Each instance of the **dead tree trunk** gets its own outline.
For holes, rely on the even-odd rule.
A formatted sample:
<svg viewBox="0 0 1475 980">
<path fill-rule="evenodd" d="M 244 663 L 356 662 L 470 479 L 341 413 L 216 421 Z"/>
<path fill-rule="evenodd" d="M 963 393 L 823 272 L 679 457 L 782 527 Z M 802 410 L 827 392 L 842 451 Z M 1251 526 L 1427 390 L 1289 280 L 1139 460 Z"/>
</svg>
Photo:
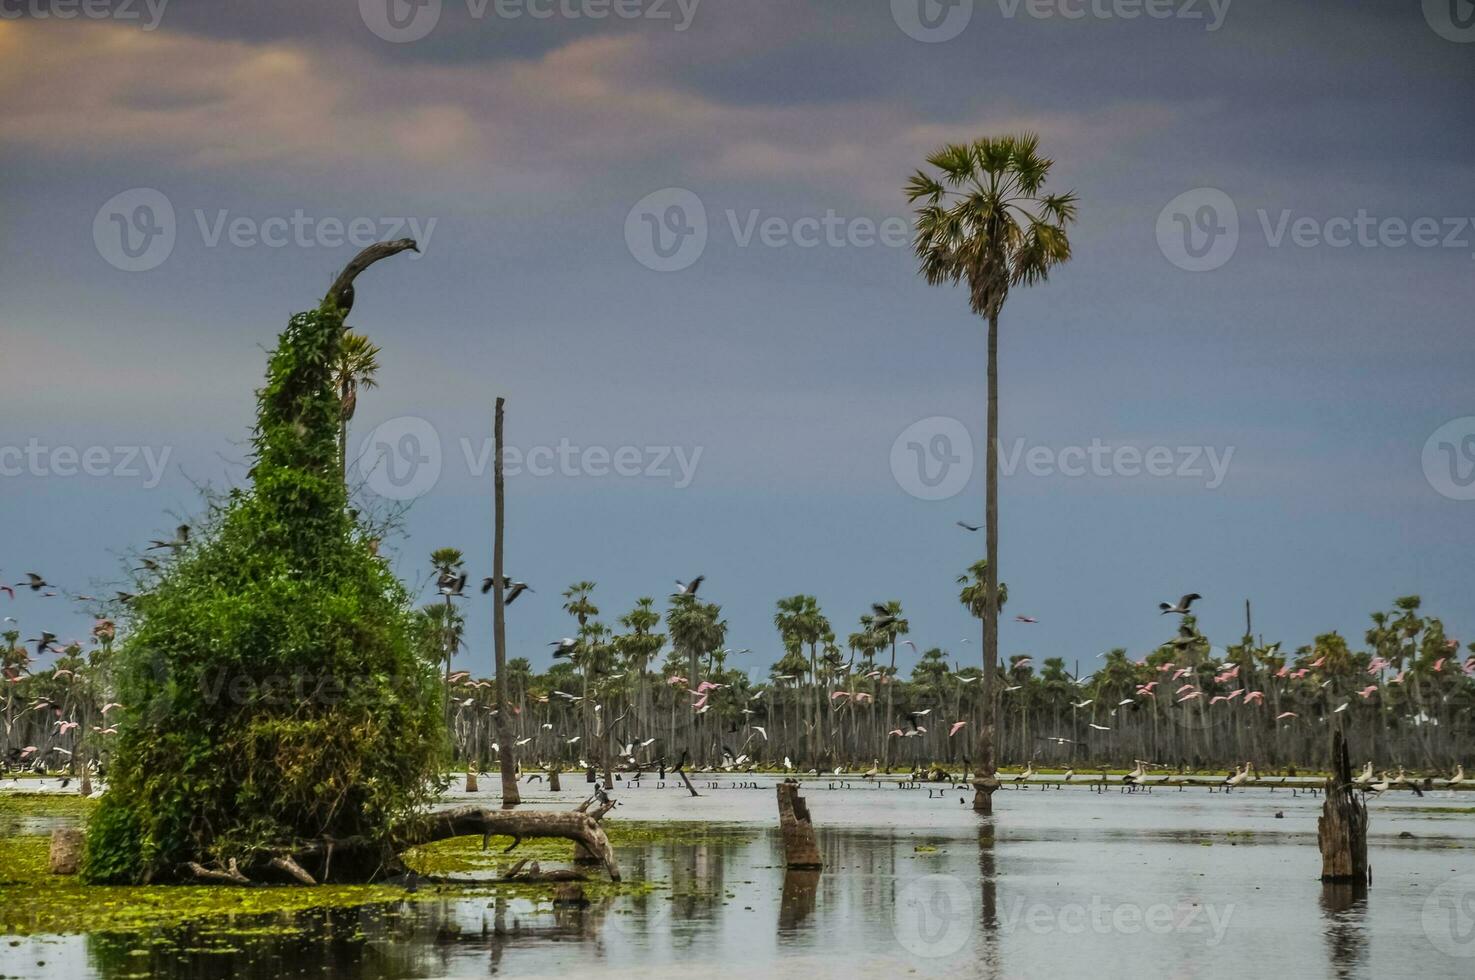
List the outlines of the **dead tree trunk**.
<svg viewBox="0 0 1475 980">
<path fill-rule="evenodd" d="M 563 838 L 583 847 L 606 869 L 613 881 L 620 881 L 619 868 L 608 839 L 597 821 L 587 813 L 492 810 L 469 806 L 426 814 L 396 829 L 390 851 L 361 838 L 316 841 L 293 848 L 257 852 L 238 862 L 232 858 L 229 869 L 211 869 L 192 863 L 181 868 L 182 876 L 218 883 L 251 884 L 275 881 L 310 883 L 362 883 L 394 876 L 406 871 L 398 856 L 412 847 L 461 836 L 506 836 L 514 839 L 509 851 L 526 838 Z"/>
<path fill-rule="evenodd" d="M 1318 822 L 1318 841 L 1322 857 L 1322 882 L 1365 882 L 1368 876 L 1367 853 L 1367 814 L 1365 805 L 1357 796 L 1353 785 L 1347 747 L 1343 732 L 1339 729 L 1333 738 L 1333 772 L 1327 781 L 1322 815 Z"/>
<path fill-rule="evenodd" d="M 494 544 L 493 567 L 495 691 L 496 705 L 494 720 L 499 746 L 498 755 L 501 780 L 502 803 L 504 807 L 513 807 L 521 803 L 517 781 L 506 686 L 505 586 L 504 567 L 505 494 L 503 460 L 503 427 L 505 399 L 498 396 L 495 405 L 494 430 Z"/>
<path fill-rule="evenodd" d="M 806 803 L 799 794 L 797 782 L 785 781 L 776 786 L 780 826 L 784 845 L 786 866 L 790 869 L 804 869 L 813 870 L 822 868 L 822 861 L 816 845 L 813 828 Z"/>
<path fill-rule="evenodd" d="M 597 824 L 616 804 L 612 799 L 596 808 L 591 812 L 589 808 L 595 797 L 592 797 L 575 809 L 575 813 L 587 813 Z M 575 848 L 574 861 L 576 865 L 596 865 L 601 863 L 601 858 L 581 843 L 576 843 Z"/>
</svg>

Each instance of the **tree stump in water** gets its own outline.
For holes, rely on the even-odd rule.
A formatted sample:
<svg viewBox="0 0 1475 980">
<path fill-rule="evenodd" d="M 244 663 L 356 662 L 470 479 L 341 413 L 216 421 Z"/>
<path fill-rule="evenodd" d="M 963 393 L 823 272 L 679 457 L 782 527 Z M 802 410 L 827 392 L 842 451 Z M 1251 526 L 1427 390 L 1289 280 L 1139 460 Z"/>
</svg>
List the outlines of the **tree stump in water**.
<svg viewBox="0 0 1475 980">
<path fill-rule="evenodd" d="M 1353 784 L 1347 748 L 1342 731 L 1338 730 L 1334 737 L 1332 756 L 1333 772 L 1327 781 L 1322 815 L 1318 821 L 1318 841 L 1322 857 L 1322 882 L 1365 882 L 1368 877 L 1367 852 L 1367 814 L 1365 805 L 1358 798 Z"/>
<path fill-rule="evenodd" d="M 465 792 L 470 793 L 474 793 L 478 792 L 478 783 L 476 773 L 468 768 L 465 781 Z"/>
<path fill-rule="evenodd" d="M 822 868 L 822 861 L 816 845 L 813 827 L 806 803 L 799 794 L 797 782 L 785 781 L 776 786 L 780 825 L 784 845 L 786 866 L 791 869 L 804 869 L 817 870 Z"/>
<path fill-rule="evenodd" d="M 973 804 L 973 810 L 977 813 L 984 815 L 992 815 L 992 797 L 994 792 L 1000 788 L 1000 782 L 993 774 L 976 777 L 972 783 L 975 793 Z"/>
<path fill-rule="evenodd" d="M 560 772 L 556 767 L 549 771 L 548 785 L 551 791 L 557 792 L 561 791 L 560 780 L 559 778 Z"/>
<path fill-rule="evenodd" d="M 77 829 L 58 829 L 53 832 L 50 845 L 49 858 L 49 870 L 52 875 L 75 875 L 79 872 L 85 837 L 84 831 Z"/>
</svg>

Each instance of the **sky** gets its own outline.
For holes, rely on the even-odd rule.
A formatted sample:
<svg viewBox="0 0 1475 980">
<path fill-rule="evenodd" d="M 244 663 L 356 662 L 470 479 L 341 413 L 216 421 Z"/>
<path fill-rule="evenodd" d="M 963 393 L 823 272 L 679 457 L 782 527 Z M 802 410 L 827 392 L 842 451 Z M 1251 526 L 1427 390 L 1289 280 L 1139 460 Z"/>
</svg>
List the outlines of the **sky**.
<svg viewBox="0 0 1475 980">
<path fill-rule="evenodd" d="M 428 552 L 458 546 L 476 579 L 491 572 L 491 405 L 508 398 L 508 571 L 534 588 L 508 612 L 509 653 L 546 666 L 550 642 L 573 631 L 559 593 L 587 579 L 606 622 L 698 573 L 728 622 L 732 662 L 762 675 L 779 654 L 774 601 L 799 592 L 816 595 L 842 642 L 872 601 L 900 600 L 917 644 L 975 664 L 979 630 L 957 601 L 956 575 L 983 555 L 983 490 L 985 332 L 960 289 L 927 286 L 910 251 L 905 181 L 944 142 L 1031 130 L 1054 162 L 1048 188 L 1080 195 L 1071 262 L 1008 299 L 1001 330 L 1001 572 L 1010 589 L 1000 653 L 1060 658 L 1084 674 L 1113 646 L 1141 655 L 1173 635 L 1156 603 L 1199 591 L 1200 628 L 1218 646 L 1238 639 L 1250 600 L 1255 633 L 1297 647 L 1334 628 L 1360 643 L 1370 613 L 1411 592 L 1461 640 L 1475 639 L 1474 185 L 1475 12 L 1468 1 L 1107 0 L 262 0 L 251 5 L 183 0 L 0 1 L 0 358 L 0 583 L 39 571 L 63 593 L 0 599 L 24 635 L 85 636 L 89 604 L 67 597 L 129 587 L 136 551 L 201 509 L 201 490 L 243 483 L 254 394 L 276 335 L 369 239 L 415 236 L 422 254 L 383 263 L 361 277 L 351 325 L 382 347 L 378 387 L 361 395 L 350 438 L 359 506 L 403 520 L 384 550 L 426 600 Z M 490 673 L 490 601 L 468 599 L 465 668 Z"/>
</svg>

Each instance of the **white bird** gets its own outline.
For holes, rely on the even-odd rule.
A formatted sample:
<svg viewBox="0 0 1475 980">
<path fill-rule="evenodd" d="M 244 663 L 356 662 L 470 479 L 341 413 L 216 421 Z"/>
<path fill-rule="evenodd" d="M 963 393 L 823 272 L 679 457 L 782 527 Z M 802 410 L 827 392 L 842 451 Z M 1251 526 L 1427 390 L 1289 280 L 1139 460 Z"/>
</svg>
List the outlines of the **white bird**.
<svg viewBox="0 0 1475 980">
<path fill-rule="evenodd" d="M 1072 702 L 1072 707 L 1076 709 L 1084 709 L 1094 703 L 1094 699 L 1088 699 L 1080 702 Z"/>
<path fill-rule="evenodd" d="M 1109 731 L 1112 729 L 1107 726 L 1102 726 L 1098 724 L 1094 723 L 1088 723 L 1090 728 L 1100 731 Z"/>
<path fill-rule="evenodd" d="M 676 581 L 679 591 L 671 595 L 676 596 L 695 596 L 704 581 L 705 575 L 698 575 L 688 583 L 684 583 L 678 580 Z"/>
<path fill-rule="evenodd" d="M 783 761 L 783 765 L 786 771 L 792 771 L 794 767 L 789 757 L 785 756 Z"/>
<path fill-rule="evenodd" d="M 1182 615 L 1187 615 L 1193 602 L 1202 598 L 1202 596 L 1196 593 L 1190 593 L 1182 596 L 1176 605 L 1174 605 L 1164 602 L 1159 604 L 1160 614 L 1176 613 Z"/>
<path fill-rule="evenodd" d="M 752 726 L 753 730 L 760 734 L 767 742 L 768 738 L 766 730 L 763 726 Z"/>
</svg>

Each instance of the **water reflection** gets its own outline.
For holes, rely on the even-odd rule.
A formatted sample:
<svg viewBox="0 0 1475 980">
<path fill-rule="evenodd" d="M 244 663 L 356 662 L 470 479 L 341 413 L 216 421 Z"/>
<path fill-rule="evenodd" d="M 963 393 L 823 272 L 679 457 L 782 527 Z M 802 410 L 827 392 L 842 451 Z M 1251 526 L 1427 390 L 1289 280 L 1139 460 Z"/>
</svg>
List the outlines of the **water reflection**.
<svg viewBox="0 0 1475 980">
<path fill-rule="evenodd" d="M 1320 903 L 1325 924 L 1323 929 L 1334 977 L 1349 978 L 1362 974 L 1367 958 L 1366 916 L 1367 912 L 1367 885 L 1363 882 L 1348 883 L 1323 883 Z"/>
<path fill-rule="evenodd" d="M 978 951 L 978 959 L 982 968 L 981 975 L 992 978 L 1003 976 L 998 911 L 994 816 L 981 817 L 977 836 L 980 889 L 980 941 Z"/>
<path fill-rule="evenodd" d="M 1418 924 L 1428 884 L 1451 874 L 1451 845 L 1468 855 L 1468 824 L 1439 820 L 1444 837 L 1380 843 L 1377 915 L 1370 915 L 1366 888 L 1321 886 L 1314 840 L 1273 834 L 1278 822 L 1259 813 L 1283 800 L 1096 799 L 1094 794 L 1020 794 L 1016 812 L 980 819 L 960 806 L 928 808 L 926 797 L 867 788 L 847 798 L 848 805 L 908 811 L 890 825 L 825 824 L 826 793 L 813 793 L 824 871 L 786 872 L 778 833 L 768 826 L 696 839 L 679 835 L 618 850 L 627 882 L 650 882 L 653 890 L 611 896 L 598 886 L 541 899 L 431 891 L 395 902 L 287 916 L 242 916 L 138 936 L 65 937 L 0 948 L 0 975 L 26 977 L 184 977 L 278 980 L 287 976 L 401 978 L 508 974 L 562 976 L 584 971 L 643 979 L 699 973 L 703 980 L 773 973 L 928 976 L 1137 977 L 1159 973 L 1240 979 L 1263 974 L 1372 978 L 1384 956 L 1404 973 L 1450 976 L 1451 960 L 1430 947 Z M 771 794 L 761 794 L 763 819 L 771 822 Z M 1380 829 L 1390 839 L 1399 827 L 1391 818 Z"/>
<path fill-rule="evenodd" d="M 794 936 L 814 912 L 822 872 L 814 870 L 787 870 L 784 876 L 780 909 L 778 919 L 778 934 L 781 939 Z"/>
</svg>

